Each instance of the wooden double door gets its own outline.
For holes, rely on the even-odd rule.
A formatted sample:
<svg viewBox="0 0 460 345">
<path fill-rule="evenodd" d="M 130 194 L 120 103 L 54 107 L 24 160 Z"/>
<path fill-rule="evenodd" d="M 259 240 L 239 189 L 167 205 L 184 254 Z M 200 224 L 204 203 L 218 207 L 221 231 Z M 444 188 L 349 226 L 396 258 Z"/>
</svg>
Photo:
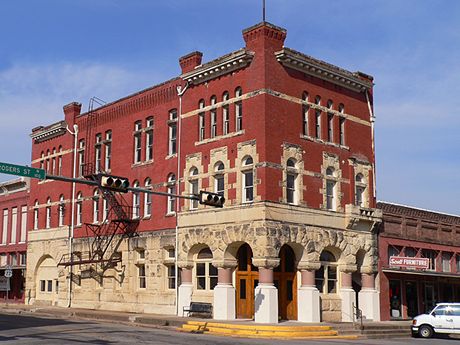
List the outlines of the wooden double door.
<svg viewBox="0 0 460 345">
<path fill-rule="evenodd" d="M 289 246 L 285 246 L 281 249 L 280 256 L 280 265 L 274 271 L 274 284 L 278 290 L 278 305 L 279 315 L 281 319 L 290 320 L 297 320 L 297 283 L 294 253 Z M 254 293 L 259 281 L 259 275 L 258 268 L 252 265 L 252 251 L 249 245 L 245 244 L 240 247 L 237 254 L 238 260 L 238 264 L 236 274 L 236 310 L 237 318 L 254 319 Z"/>
</svg>

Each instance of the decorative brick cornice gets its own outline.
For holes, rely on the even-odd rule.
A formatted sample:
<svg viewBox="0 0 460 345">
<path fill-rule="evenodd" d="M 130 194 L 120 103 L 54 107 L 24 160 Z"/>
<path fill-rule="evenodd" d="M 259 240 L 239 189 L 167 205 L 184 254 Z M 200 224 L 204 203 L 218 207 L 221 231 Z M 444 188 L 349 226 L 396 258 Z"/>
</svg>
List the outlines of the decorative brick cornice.
<svg viewBox="0 0 460 345">
<path fill-rule="evenodd" d="M 46 127 L 40 127 L 34 128 L 32 134 L 31 132 L 30 136 L 35 142 L 39 143 L 65 134 L 67 125 L 65 121 L 61 121 L 59 122 Z"/>
<path fill-rule="evenodd" d="M 388 215 L 394 215 L 408 217 L 419 218 L 422 220 L 455 225 L 460 225 L 460 216 L 451 215 L 432 211 L 428 210 L 420 209 L 407 206 L 384 202 L 377 202 L 377 208 L 382 209 L 384 217 Z"/>
<path fill-rule="evenodd" d="M 366 90 L 371 89 L 373 85 L 372 81 L 372 77 L 366 75 L 360 72 L 351 72 L 299 52 L 286 47 L 275 53 L 276 58 L 283 66 L 291 68 L 330 82 L 358 92 L 363 92 Z"/>
<path fill-rule="evenodd" d="M 182 79 L 194 85 L 197 85 L 243 68 L 247 66 L 251 63 L 254 54 L 244 49 L 240 49 L 240 50 L 230 53 L 208 63 L 198 66 L 192 71 L 182 75 Z"/>
</svg>

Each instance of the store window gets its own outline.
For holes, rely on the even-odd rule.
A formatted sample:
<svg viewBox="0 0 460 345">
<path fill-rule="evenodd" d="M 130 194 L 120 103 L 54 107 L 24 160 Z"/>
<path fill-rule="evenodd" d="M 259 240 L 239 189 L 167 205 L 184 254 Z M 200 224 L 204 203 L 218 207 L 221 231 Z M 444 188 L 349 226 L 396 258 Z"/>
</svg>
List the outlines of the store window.
<svg viewBox="0 0 460 345">
<path fill-rule="evenodd" d="M 400 318 L 402 317 L 401 308 L 401 284 L 400 280 L 390 280 L 389 284 L 389 288 L 390 310 L 390 314 L 391 318 Z"/>
</svg>

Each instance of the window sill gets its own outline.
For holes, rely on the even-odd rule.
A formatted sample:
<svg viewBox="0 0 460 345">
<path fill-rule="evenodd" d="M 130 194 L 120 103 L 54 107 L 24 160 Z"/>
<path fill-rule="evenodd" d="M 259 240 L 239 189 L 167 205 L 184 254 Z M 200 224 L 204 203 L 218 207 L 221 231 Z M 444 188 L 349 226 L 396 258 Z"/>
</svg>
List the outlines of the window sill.
<svg viewBox="0 0 460 345">
<path fill-rule="evenodd" d="M 154 162 L 153 158 L 152 160 L 144 161 L 137 162 L 132 164 L 131 167 L 132 168 L 137 168 L 153 164 Z"/>
<path fill-rule="evenodd" d="M 230 133 L 229 134 L 217 136 L 213 138 L 210 138 L 195 142 L 195 146 L 198 146 L 221 140 L 238 136 L 245 134 L 245 130 L 244 129 L 239 131 Z"/>
<path fill-rule="evenodd" d="M 341 145 L 333 142 L 329 142 L 322 139 L 317 138 L 301 134 L 299 137 L 308 141 L 314 142 L 330 146 L 346 150 L 348 150 L 349 152 L 350 148 L 349 147 L 345 145 Z"/>
<path fill-rule="evenodd" d="M 146 215 L 141 219 L 144 220 L 150 220 L 151 219 L 151 215 Z"/>
<path fill-rule="evenodd" d="M 168 213 L 164 216 L 167 217 L 172 217 L 176 216 L 176 213 L 175 212 L 172 212 Z"/>
<path fill-rule="evenodd" d="M 173 153 L 175 154 L 170 154 L 165 157 L 166 160 L 173 159 L 173 158 L 177 158 L 177 153 Z"/>
</svg>

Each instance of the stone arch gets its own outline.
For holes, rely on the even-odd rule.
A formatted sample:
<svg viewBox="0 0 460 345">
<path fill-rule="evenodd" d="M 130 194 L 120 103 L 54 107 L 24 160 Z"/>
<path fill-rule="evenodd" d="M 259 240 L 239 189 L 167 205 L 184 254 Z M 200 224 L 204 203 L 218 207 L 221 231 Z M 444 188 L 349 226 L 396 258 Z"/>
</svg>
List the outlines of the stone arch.
<svg viewBox="0 0 460 345">
<path fill-rule="evenodd" d="M 47 304 L 54 304 L 58 299 L 57 290 L 59 274 L 57 265 L 55 259 L 50 255 L 44 255 L 39 259 L 35 268 L 34 273 L 35 290 L 36 300 L 41 301 Z"/>
</svg>

